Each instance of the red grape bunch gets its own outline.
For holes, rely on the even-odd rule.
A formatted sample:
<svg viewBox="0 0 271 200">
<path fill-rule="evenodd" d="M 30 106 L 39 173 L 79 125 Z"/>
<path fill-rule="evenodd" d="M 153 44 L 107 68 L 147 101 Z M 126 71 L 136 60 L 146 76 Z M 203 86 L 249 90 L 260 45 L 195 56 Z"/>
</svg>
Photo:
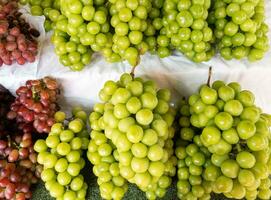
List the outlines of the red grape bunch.
<svg viewBox="0 0 271 200">
<path fill-rule="evenodd" d="M 26 133 L 22 134 L 10 135 L 0 138 L 0 142 L 0 199 L 14 199 L 18 200 L 29 199 L 31 198 L 31 185 L 37 183 L 42 169 L 40 165 L 37 164 L 37 154 L 33 148 L 33 143 L 31 133 Z"/>
<path fill-rule="evenodd" d="M 7 114 L 9 119 L 16 119 L 19 124 L 19 129 L 21 129 L 25 132 L 30 132 L 28 131 L 34 130 L 40 133 L 49 133 L 51 127 L 54 123 L 54 113 L 58 110 L 57 99 L 59 92 L 57 81 L 54 79 L 49 77 L 45 77 L 45 78 L 37 80 L 31 80 L 27 81 L 25 86 L 18 88 L 16 92 L 17 96 L 15 101 L 10 107 L 11 111 Z"/>
<path fill-rule="evenodd" d="M 43 170 L 41 174 L 41 178 L 45 183 L 45 188 L 49 191 L 51 196 L 58 199 L 76 199 L 81 200 L 85 199 L 88 185 L 84 182 L 84 178 L 79 172 L 85 167 L 85 161 L 83 157 L 84 150 L 88 149 L 89 140 L 89 136 L 86 125 L 87 114 L 81 110 L 75 109 L 73 113 L 75 118 L 69 121 L 65 120 L 65 113 L 58 111 L 55 115 L 55 119 L 57 122 L 52 127 L 49 135 L 45 140 L 41 139 L 37 140 L 34 146 L 34 150 L 38 153 L 37 162 L 43 165 Z"/>
<path fill-rule="evenodd" d="M 38 51 L 38 44 L 35 38 L 39 36 L 39 32 L 35 29 L 30 27 L 30 25 L 21 17 L 21 13 L 18 10 L 18 6 L 16 1 L 10 1 L 2 6 L 0 9 L 0 67 L 2 64 L 11 65 L 15 61 L 21 65 L 25 64 L 26 62 L 30 62 L 30 63 L 34 62 Z"/>
<path fill-rule="evenodd" d="M 16 121 L 7 119 L 7 114 L 9 110 L 11 104 L 15 99 L 10 92 L 0 85 L 0 128 L 0 199 L 15 199 L 22 200 L 31 198 L 31 193 L 30 189 L 31 185 L 37 182 L 40 175 L 41 170 L 41 166 L 38 166 L 36 161 L 37 155 L 33 150 L 33 146 L 32 137 L 30 132 L 22 134 L 22 133 L 18 131 Z"/>
</svg>

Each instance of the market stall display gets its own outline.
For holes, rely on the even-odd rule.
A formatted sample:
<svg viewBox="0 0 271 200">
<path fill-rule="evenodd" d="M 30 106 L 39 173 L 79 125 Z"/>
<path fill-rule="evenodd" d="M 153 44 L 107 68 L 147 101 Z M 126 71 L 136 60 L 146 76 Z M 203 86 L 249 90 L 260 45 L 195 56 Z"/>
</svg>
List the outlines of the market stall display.
<svg viewBox="0 0 271 200">
<path fill-rule="evenodd" d="M 0 87 L 0 199 L 55 199 L 59 200 L 82 199 L 189 199 L 195 200 L 228 199 L 267 200 L 271 198 L 271 163 L 270 138 L 271 116 L 264 113 L 271 113 L 270 98 L 270 57 L 269 45 L 271 14 L 264 10 L 271 8 L 271 2 L 260 0 L 120 0 L 19 0 L 0 0 L 0 56 L 3 62 L 0 72 L 0 83 L 10 90 Z M 76 106 L 81 103 L 84 108 Z"/>
</svg>

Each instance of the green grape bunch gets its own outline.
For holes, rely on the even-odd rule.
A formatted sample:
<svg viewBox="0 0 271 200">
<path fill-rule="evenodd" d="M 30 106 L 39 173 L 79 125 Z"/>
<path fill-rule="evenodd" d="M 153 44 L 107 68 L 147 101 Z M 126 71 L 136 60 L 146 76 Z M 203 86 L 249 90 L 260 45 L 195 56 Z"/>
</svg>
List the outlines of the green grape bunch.
<svg viewBox="0 0 271 200">
<path fill-rule="evenodd" d="M 199 135 L 196 135 L 193 139 L 194 142 L 190 143 L 185 142 L 182 140 L 178 141 L 178 144 L 175 153 L 178 159 L 178 168 L 177 173 L 178 177 L 177 188 L 177 195 L 179 199 L 183 199 L 188 200 L 192 199 L 207 200 L 211 199 L 211 195 L 212 189 L 214 183 L 215 173 L 220 172 L 215 166 L 211 164 L 210 156 L 210 152 L 203 146 L 199 138 Z"/>
<path fill-rule="evenodd" d="M 264 22 L 265 18 L 265 13 L 264 0 L 217 0 L 213 3 L 209 17 L 209 24 L 213 26 L 214 30 L 214 33 L 218 43 L 218 48 L 222 57 L 227 60 L 229 60 L 233 58 L 237 59 L 241 59 L 247 57 L 249 61 L 256 61 L 262 59 L 269 48 L 269 41 L 267 35 L 269 29 L 266 23 Z"/>
<path fill-rule="evenodd" d="M 71 69 L 75 71 L 80 71 L 87 65 L 91 62 L 93 52 L 101 51 L 103 48 L 112 46 L 112 36 L 109 32 L 110 28 L 108 16 L 108 10 L 106 6 L 104 6 L 105 1 L 88 1 L 72 0 L 66 1 L 60 0 L 60 11 L 59 15 L 55 21 L 54 33 L 51 39 L 55 47 L 55 51 L 58 56 L 61 63 L 65 66 L 70 66 Z"/>
<path fill-rule="evenodd" d="M 177 186 L 177 195 L 179 199 L 183 199 L 188 200 L 192 199 L 207 200 L 211 199 L 211 195 L 213 184 L 217 177 L 216 175 L 220 173 L 219 169 L 211 163 L 211 154 L 207 148 L 203 146 L 200 137 L 200 131 L 190 123 L 190 117 L 191 117 L 189 105 L 187 100 L 182 99 L 180 103 L 178 122 L 180 129 L 176 136 L 177 140 L 176 145 L 175 154 L 178 160 L 177 168 L 177 175 L 178 179 Z"/>
<path fill-rule="evenodd" d="M 269 175 L 271 171 L 271 148 L 270 119 L 269 115 L 263 113 L 261 109 L 255 105 L 255 97 L 251 91 L 246 90 L 242 90 L 240 85 L 236 82 L 227 84 L 222 81 L 214 81 L 211 87 L 209 84 L 201 86 L 198 93 L 191 95 L 188 100 L 188 104 L 182 105 L 181 110 L 182 116 L 179 121 L 181 127 L 180 136 L 182 140 L 197 143 L 201 143 L 205 150 L 210 153 L 210 165 L 203 170 L 203 178 L 208 181 L 213 181 L 212 188 L 212 192 L 219 194 L 224 194 L 227 198 L 241 199 L 245 198 L 249 200 L 260 199 L 270 199 L 271 195 Z"/>
<path fill-rule="evenodd" d="M 67 1 L 61 1 L 61 12 L 66 18 L 67 27 L 63 31 L 68 33 L 68 35 L 78 38 L 78 42 L 85 46 L 90 46 L 94 52 L 101 51 L 104 47 L 112 46 L 112 35 L 108 32 L 110 31 L 109 16 L 109 12 L 106 1 L 102 0 L 96 1 L 88 1 L 72 0 Z"/>
<path fill-rule="evenodd" d="M 175 110 L 169 106 L 170 92 L 165 89 L 157 90 L 154 81 L 144 81 L 140 78 L 133 78 L 132 75 L 126 73 L 121 76 L 119 81 L 107 81 L 104 85 L 99 94 L 100 99 L 104 103 L 99 103 L 95 104 L 94 109 L 89 118 L 93 136 L 97 135 L 104 141 L 110 141 L 111 147 L 107 144 L 108 150 L 112 151 L 119 165 L 119 174 L 129 182 L 137 185 L 141 190 L 145 192 L 148 199 L 154 199 L 164 196 L 167 188 L 171 185 L 172 181 L 171 177 L 175 176 L 177 160 L 174 155 L 173 146 L 173 139 L 175 130 L 173 126 Z M 101 160 L 103 158 L 96 152 L 97 160 Z"/>
<path fill-rule="evenodd" d="M 109 8 L 111 17 L 110 19 L 110 23 L 113 28 L 112 36 L 113 44 L 111 48 L 105 49 L 106 52 L 102 53 L 108 61 L 111 62 L 126 60 L 128 61 L 130 65 L 135 66 L 139 63 L 140 55 L 143 54 L 149 49 L 148 44 L 145 40 L 147 37 L 151 37 L 155 35 L 156 29 L 152 23 L 154 18 L 160 16 L 160 10 L 155 3 L 158 1 L 142 0 L 110 0 Z"/>
<path fill-rule="evenodd" d="M 44 27 L 46 32 L 50 31 L 54 27 L 54 23 L 59 15 L 60 5 L 60 0 L 19 0 L 20 4 L 24 5 L 29 4 L 30 8 L 30 11 L 33 16 L 45 16 L 46 20 L 45 18 Z"/>
<path fill-rule="evenodd" d="M 207 23 L 208 11 L 211 5 L 211 0 L 164 0 L 163 11 L 164 14 L 162 20 L 163 27 L 160 31 L 160 34 L 157 38 L 158 51 L 158 55 L 163 58 L 170 55 L 172 49 L 176 49 L 181 52 L 190 59 L 195 62 L 202 62 L 211 59 L 215 52 L 212 44 L 214 41 L 213 32 Z"/>
<path fill-rule="evenodd" d="M 82 156 L 84 152 L 88 147 L 89 141 L 89 135 L 86 126 L 86 121 L 87 117 L 86 113 L 79 108 L 76 108 L 73 112 L 73 119 L 69 121 L 65 120 L 66 117 L 64 112 L 59 111 L 55 113 L 55 118 L 56 122 L 52 127 L 47 139 L 38 139 L 34 145 L 34 149 L 37 153 L 38 151 L 37 162 L 43 166 L 43 170 L 41 174 L 41 179 L 45 182 L 45 186 L 51 196 L 59 200 L 73 199 L 84 200 L 86 196 L 88 186 L 80 172 L 85 167 L 85 161 Z"/>
<path fill-rule="evenodd" d="M 142 56 L 148 51 L 162 58 L 170 56 L 173 51 L 177 50 L 194 62 L 204 62 L 210 60 L 215 54 L 215 46 L 219 51 L 221 56 L 227 60 L 234 58 L 239 60 L 247 56 L 249 61 L 256 61 L 262 59 L 269 48 L 268 27 L 264 21 L 265 17 L 264 8 L 264 0 L 142 0 L 43 0 L 19 0 L 23 4 L 30 3 L 31 13 L 36 16 L 44 15 L 46 19 L 44 25 L 46 31 L 54 30 L 51 40 L 55 47 L 55 52 L 58 56 L 60 63 L 74 71 L 80 71 L 91 62 L 93 52 L 103 55 L 106 61 L 111 63 L 123 61 L 127 61 L 132 66 L 138 65 Z"/>
<path fill-rule="evenodd" d="M 126 192 L 128 188 L 127 180 L 122 177 L 120 173 L 118 157 L 119 156 L 115 146 L 113 145 L 111 141 L 107 139 L 104 133 L 94 130 L 90 132 L 91 138 L 88 148 L 88 152 L 87 155 L 89 160 L 93 166 L 93 170 L 94 174 L 99 178 L 97 180 L 100 190 L 101 197 L 104 199 L 112 199 L 117 200 L 122 199 Z"/>
</svg>

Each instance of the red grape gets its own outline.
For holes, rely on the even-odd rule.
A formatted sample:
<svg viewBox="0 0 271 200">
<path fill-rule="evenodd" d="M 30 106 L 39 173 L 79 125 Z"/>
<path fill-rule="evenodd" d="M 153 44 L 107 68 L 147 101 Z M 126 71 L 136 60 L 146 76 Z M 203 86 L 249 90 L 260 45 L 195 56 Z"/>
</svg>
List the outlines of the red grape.
<svg viewBox="0 0 271 200">
<path fill-rule="evenodd" d="M 16 40 L 16 38 L 12 35 L 7 35 L 6 40 L 9 42 L 15 42 Z"/>
<path fill-rule="evenodd" d="M 18 160 L 19 156 L 19 151 L 17 149 L 13 149 L 8 156 L 8 161 L 10 162 L 14 162 Z"/>
<path fill-rule="evenodd" d="M 23 57 L 19 57 L 18 59 L 17 57 L 17 63 L 20 65 L 24 65 L 26 61 Z"/>
<path fill-rule="evenodd" d="M 10 35 L 17 37 L 20 35 L 20 29 L 18 27 L 14 27 L 10 29 Z"/>
<path fill-rule="evenodd" d="M 18 60 L 22 55 L 20 50 L 16 49 L 14 51 L 13 50 L 11 54 L 13 57 L 14 58 Z"/>
</svg>

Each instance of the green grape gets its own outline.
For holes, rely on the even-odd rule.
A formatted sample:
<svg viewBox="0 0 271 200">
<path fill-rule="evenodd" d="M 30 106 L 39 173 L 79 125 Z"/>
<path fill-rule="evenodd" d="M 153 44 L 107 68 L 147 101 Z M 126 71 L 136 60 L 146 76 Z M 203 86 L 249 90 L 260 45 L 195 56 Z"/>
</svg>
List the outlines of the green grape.
<svg viewBox="0 0 271 200">
<path fill-rule="evenodd" d="M 248 152 L 245 151 L 238 153 L 236 159 L 236 160 L 240 166 L 240 167 L 245 168 L 251 168 L 255 165 L 256 161 L 256 160 L 253 154 L 252 154 Z"/>
<path fill-rule="evenodd" d="M 221 165 L 221 170 L 224 175 L 230 178 L 232 178 L 232 179 L 237 177 L 238 176 L 239 168 L 239 164 L 238 166 L 239 161 L 238 164 L 235 160 L 229 159 L 227 160 L 225 160 Z"/>
<path fill-rule="evenodd" d="M 253 173 L 254 172 L 252 172 L 249 170 L 240 170 L 239 174 L 238 175 L 238 180 L 243 186 L 248 187 L 252 186 L 253 185 L 255 181 L 255 177 Z"/>
<path fill-rule="evenodd" d="M 201 86 L 200 92 L 200 96 L 202 100 L 205 104 L 214 104 L 217 100 L 218 96 L 217 92 L 213 89 L 208 87 L 209 86 L 203 86 L 202 88 Z"/>
<path fill-rule="evenodd" d="M 217 114 L 214 119 L 216 125 L 219 129 L 223 131 L 226 130 L 230 129 L 232 127 L 233 123 L 233 119 L 231 115 L 226 112 L 221 112 Z"/>
<path fill-rule="evenodd" d="M 218 192 L 228 193 L 228 192 L 232 191 L 233 186 L 233 182 L 232 179 L 231 179 L 227 177 L 222 175 L 223 176 L 219 176 L 216 180 L 214 184 L 215 187 Z"/>
<path fill-rule="evenodd" d="M 200 136 L 202 141 L 204 145 L 208 146 L 213 145 L 218 143 L 221 137 L 221 133 L 220 133 L 219 129 L 218 129 L 215 127 L 209 126 L 211 127 L 205 127 L 202 132 L 201 136 Z"/>
</svg>

